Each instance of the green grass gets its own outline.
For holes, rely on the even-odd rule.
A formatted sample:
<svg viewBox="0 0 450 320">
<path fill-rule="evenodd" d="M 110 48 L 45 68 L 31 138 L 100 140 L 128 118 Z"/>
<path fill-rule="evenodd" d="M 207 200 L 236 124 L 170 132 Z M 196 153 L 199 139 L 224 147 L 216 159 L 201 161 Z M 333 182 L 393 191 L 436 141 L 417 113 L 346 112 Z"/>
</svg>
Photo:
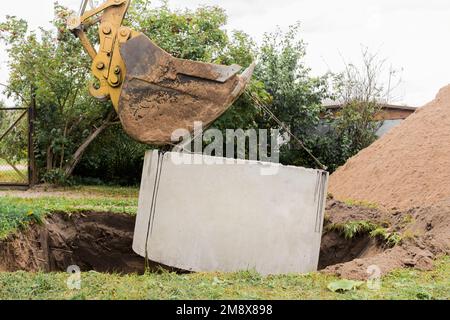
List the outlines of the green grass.
<svg viewBox="0 0 450 320">
<path fill-rule="evenodd" d="M 233 274 L 199 274 L 179 275 L 170 273 L 148 274 L 143 276 L 131 275 L 122 276 L 102 274 L 94 272 L 82 273 L 82 290 L 68 290 L 66 283 L 69 275 L 62 273 L 47 274 L 41 273 L 34 274 L 21 272 L 13 273 L 0 273 L 0 299 L 86 299 L 90 300 L 107 299 L 132 300 L 185 299 L 191 300 L 206 299 L 232 299 L 245 300 L 254 299 L 258 300 L 279 299 L 297 300 L 304 299 L 341 299 L 345 300 L 360 299 L 418 299 L 450 299 L 450 257 L 445 257 L 437 262 L 435 270 L 430 272 L 422 272 L 410 269 L 398 270 L 383 278 L 381 290 L 377 291 L 369 290 L 365 284 L 360 289 L 344 293 L 334 293 L 328 290 L 327 286 L 338 278 L 327 275 L 316 273 L 305 275 L 296 275 L 269 277 L 262 277 L 252 272 L 245 272 Z"/>
<path fill-rule="evenodd" d="M 399 245 L 403 240 L 403 236 L 396 232 L 390 232 L 385 228 L 380 227 L 370 232 L 370 236 L 373 238 L 377 238 L 383 240 L 388 246 L 393 247 Z"/>
<path fill-rule="evenodd" d="M 32 222 L 41 222 L 44 216 L 56 212 L 72 213 L 89 211 L 102 212 L 127 213 L 133 215 L 137 213 L 139 189 L 135 187 L 83 186 L 77 186 L 68 188 L 48 188 L 48 192 L 35 196 L 34 191 L 30 191 L 30 197 L 16 196 L 4 196 L 0 197 L 0 239 L 6 238 L 7 236 Z M 68 196 L 62 196 L 57 192 L 62 192 Z"/>
<path fill-rule="evenodd" d="M 363 235 L 368 235 L 372 238 L 376 238 L 385 242 L 389 247 L 393 247 L 400 244 L 403 240 L 403 236 L 396 232 L 390 232 L 387 228 L 383 227 L 371 222 L 361 220 L 363 221 L 351 221 L 344 223 L 330 224 L 326 226 L 325 231 L 327 232 L 334 231 L 339 233 L 343 236 L 348 240 L 352 240 L 356 237 Z"/>
<path fill-rule="evenodd" d="M 22 170 L 19 171 L 24 175 L 25 179 L 18 174 L 15 170 L 11 169 L 9 170 L 0 170 L 0 183 L 19 184 L 26 184 L 28 181 L 28 169 Z"/>
<path fill-rule="evenodd" d="M 326 227 L 326 231 L 334 231 L 338 232 L 343 235 L 346 239 L 350 240 L 360 235 L 369 234 L 375 230 L 379 229 L 379 226 L 371 222 L 367 221 L 350 221 L 346 223 L 331 224 Z"/>
<path fill-rule="evenodd" d="M 133 198 L 137 199 L 139 195 L 139 187 L 131 187 L 109 186 L 74 186 L 72 187 L 59 189 L 62 191 L 67 191 L 74 194 L 89 194 L 92 196 L 110 198 Z"/>
<path fill-rule="evenodd" d="M 410 269 L 398 270 L 385 277 L 380 291 L 370 291 L 365 284 L 359 290 L 343 293 L 334 293 L 326 289 L 331 282 L 338 280 L 336 277 L 317 273 L 305 275 L 297 275 L 270 277 L 262 277 L 252 272 L 245 272 L 234 274 L 197 274 L 181 275 L 164 272 L 159 274 L 148 274 L 143 276 L 133 275 L 120 276 L 90 272 L 82 273 L 82 290 L 68 290 L 66 283 L 69 274 L 61 273 L 0 273 L 0 299 L 169 299 L 286 299 L 450 299 L 450 257 L 445 257 L 437 262 L 435 270 L 426 273 Z M 38 222 L 47 214 L 54 212 L 64 212 L 93 211 L 135 214 L 137 209 L 138 188 L 131 188 L 78 186 L 55 191 L 64 191 L 75 197 L 63 197 L 51 195 L 53 190 L 37 198 L 9 197 L 0 197 L 0 239 L 33 221 Z M 375 226 L 357 222 L 347 225 L 347 233 L 376 231 Z M 384 230 L 377 230 L 377 236 L 385 235 Z"/>
<path fill-rule="evenodd" d="M 0 239 L 3 239 L 12 233 L 15 232 L 32 221 L 40 222 L 45 215 L 56 212 L 61 212 L 70 213 L 91 211 L 100 212 L 106 212 L 125 213 L 133 215 L 137 214 L 137 208 L 138 202 L 137 198 L 132 197 L 128 198 L 114 198 L 110 197 L 100 198 L 80 198 L 48 197 L 28 198 L 6 197 L 0 197 Z"/>
</svg>

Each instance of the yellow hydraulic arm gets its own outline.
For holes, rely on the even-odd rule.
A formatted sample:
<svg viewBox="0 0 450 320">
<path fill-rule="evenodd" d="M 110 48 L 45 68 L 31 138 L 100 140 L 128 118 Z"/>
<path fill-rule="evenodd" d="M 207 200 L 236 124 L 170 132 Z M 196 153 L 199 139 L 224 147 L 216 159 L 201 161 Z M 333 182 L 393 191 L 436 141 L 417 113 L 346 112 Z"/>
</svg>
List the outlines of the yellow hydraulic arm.
<svg viewBox="0 0 450 320">
<path fill-rule="evenodd" d="M 122 86 L 126 72 L 124 61 L 121 57 L 119 47 L 120 44 L 139 34 L 127 27 L 122 26 L 123 20 L 130 4 L 130 0 L 111 0 L 105 1 L 100 7 L 85 11 L 89 0 L 84 0 L 82 4 L 79 17 L 73 17 L 69 19 L 68 24 L 69 29 L 79 38 L 86 51 L 93 60 L 92 67 L 92 73 L 99 82 L 90 85 L 90 94 L 100 100 L 106 100 L 110 99 L 117 111 Z M 98 53 L 87 37 L 86 32 L 89 27 L 100 21 L 99 32 L 99 46 Z M 101 18 L 96 17 L 102 13 Z"/>
</svg>

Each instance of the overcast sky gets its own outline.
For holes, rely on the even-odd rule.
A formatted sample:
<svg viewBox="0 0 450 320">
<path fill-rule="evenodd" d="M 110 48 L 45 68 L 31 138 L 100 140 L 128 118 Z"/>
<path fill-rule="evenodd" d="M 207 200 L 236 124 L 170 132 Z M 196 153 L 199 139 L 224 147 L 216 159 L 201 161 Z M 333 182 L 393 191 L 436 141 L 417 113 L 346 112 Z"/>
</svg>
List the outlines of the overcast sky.
<svg viewBox="0 0 450 320">
<path fill-rule="evenodd" d="M 307 64 L 311 67 L 314 74 L 319 75 L 329 71 L 340 72 L 343 67 L 343 57 L 347 61 L 358 61 L 362 46 L 368 46 L 372 52 L 378 52 L 381 57 L 388 58 L 389 63 L 396 69 L 402 69 L 402 84 L 395 94 L 398 98 L 393 102 L 415 106 L 420 106 L 432 99 L 441 87 L 450 83 L 450 1 L 442 0 L 278 0 L 170 0 L 172 6 L 180 8 L 186 7 L 194 8 L 202 4 L 219 5 L 226 9 L 229 16 L 228 28 L 243 30 L 260 42 L 264 33 L 273 31 L 277 25 L 284 29 L 298 21 L 303 22 L 302 37 L 307 42 Z M 26 19 L 34 29 L 39 26 L 48 26 L 53 14 L 53 0 L 17 0 L 4 2 L 0 8 L 0 19 L 4 19 L 5 15 L 15 15 Z M 0 48 L 0 82 L 7 82 L 6 56 L 3 48 Z M 77 11 L 81 0 L 59 0 L 64 4 Z"/>
</svg>

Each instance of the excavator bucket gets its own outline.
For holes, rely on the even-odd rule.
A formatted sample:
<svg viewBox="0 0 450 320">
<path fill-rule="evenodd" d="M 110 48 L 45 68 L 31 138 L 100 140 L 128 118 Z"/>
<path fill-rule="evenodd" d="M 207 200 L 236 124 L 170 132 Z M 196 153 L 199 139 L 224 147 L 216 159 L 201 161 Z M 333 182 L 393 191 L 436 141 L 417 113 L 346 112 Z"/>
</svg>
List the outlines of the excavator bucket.
<svg viewBox="0 0 450 320">
<path fill-rule="evenodd" d="M 140 142 L 159 146 L 176 143 L 172 138 L 173 133 L 179 129 L 193 132 L 196 122 L 202 122 L 203 126 L 207 127 L 224 113 L 243 92 L 251 77 L 255 68 L 254 64 L 240 75 L 241 67 L 237 65 L 224 66 L 191 61 L 175 58 L 157 46 L 146 36 L 123 25 L 123 20 L 132 0 L 107 0 L 97 7 L 90 0 L 83 0 L 79 15 L 70 17 L 67 22 L 69 28 L 80 40 L 86 51 L 93 60 L 91 70 L 95 80 L 90 87 L 91 96 L 103 101 L 110 99 L 119 116 L 125 130 L 131 137 Z M 99 22 L 99 47 L 92 45 L 86 32 L 91 26 Z M 86 11 L 89 2 L 91 9 Z"/>
<path fill-rule="evenodd" d="M 120 45 L 120 52 L 126 68 L 126 74 L 119 100 L 118 111 L 120 119 L 125 130 L 131 137 L 143 143 L 155 145 L 164 145 L 175 143 L 172 139 L 172 134 L 178 129 L 193 131 L 195 122 L 202 122 L 204 127 L 208 126 L 223 114 L 243 92 L 251 77 L 254 70 L 254 65 L 250 66 L 247 70 L 240 74 L 241 67 L 237 65 L 227 66 L 202 63 L 175 58 L 156 45 L 145 35 L 141 34 L 128 40 Z"/>
</svg>

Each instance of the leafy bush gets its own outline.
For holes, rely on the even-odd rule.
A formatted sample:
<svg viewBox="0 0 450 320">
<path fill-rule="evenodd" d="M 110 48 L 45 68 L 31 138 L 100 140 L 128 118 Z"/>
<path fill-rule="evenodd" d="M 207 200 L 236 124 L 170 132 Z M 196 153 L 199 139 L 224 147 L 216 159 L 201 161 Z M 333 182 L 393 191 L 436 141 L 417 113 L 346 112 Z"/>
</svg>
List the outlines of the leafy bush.
<svg viewBox="0 0 450 320">
<path fill-rule="evenodd" d="M 297 137 L 301 140 L 308 149 L 312 150 L 315 155 L 321 157 L 321 151 L 316 148 L 320 136 L 316 129 L 320 122 L 320 116 L 323 110 L 322 101 L 329 97 L 328 86 L 329 74 L 322 77 L 314 77 L 310 75 L 310 70 L 305 64 L 306 47 L 303 41 L 298 40 L 300 32 L 300 23 L 290 27 L 288 32 L 284 33 L 280 30 L 270 34 L 266 34 L 259 55 L 259 63 L 255 72 L 255 76 L 262 81 L 272 98 L 268 106 L 272 113 Z M 309 167 L 317 167 L 315 161 L 299 146 L 297 142 L 292 139 L 282 147 L 280 156 L 282 164 Z M 275 119 L 269 115 L 264 114 L 258 123 L 261 128 L 279 128 L 284 135 L 285 133 Z"/>
<path fill-rule="evenodd" d="M 398 86 L 400 82 L 397 71 L 391 68 L 387 71 L 385 67 L 386 59 L 379 59 L 378 54 L 372 54 L 367 48 L 363 48 L 360 63 L 346 63 L 344 72 L 333 75 L 332 88 L 333 98 L 342 108 L 336 113 L 327 114 L 322 121 L 322 125 L 326 130 L 319 142 L 317 153 L 330 169 L 333 172 L 350 158 L 369 146 L 377 139 L 376 133 L 382 124 L 379 119 L 380 112 L 385 104 L 391 101 L 391 95 Z M 386 77 L 385 82 L 390 84 L 385 87 L 382 77 Z"/>
<path fill-rule="evenodd" d="M 64 171 L 60 169 L 53 169 L 45 172 L 42 176 L 42 182 L 58 186 L 68 186 L 73 185 L 73 180 L 71 177 L 67 177 Z"/>
</svg>

